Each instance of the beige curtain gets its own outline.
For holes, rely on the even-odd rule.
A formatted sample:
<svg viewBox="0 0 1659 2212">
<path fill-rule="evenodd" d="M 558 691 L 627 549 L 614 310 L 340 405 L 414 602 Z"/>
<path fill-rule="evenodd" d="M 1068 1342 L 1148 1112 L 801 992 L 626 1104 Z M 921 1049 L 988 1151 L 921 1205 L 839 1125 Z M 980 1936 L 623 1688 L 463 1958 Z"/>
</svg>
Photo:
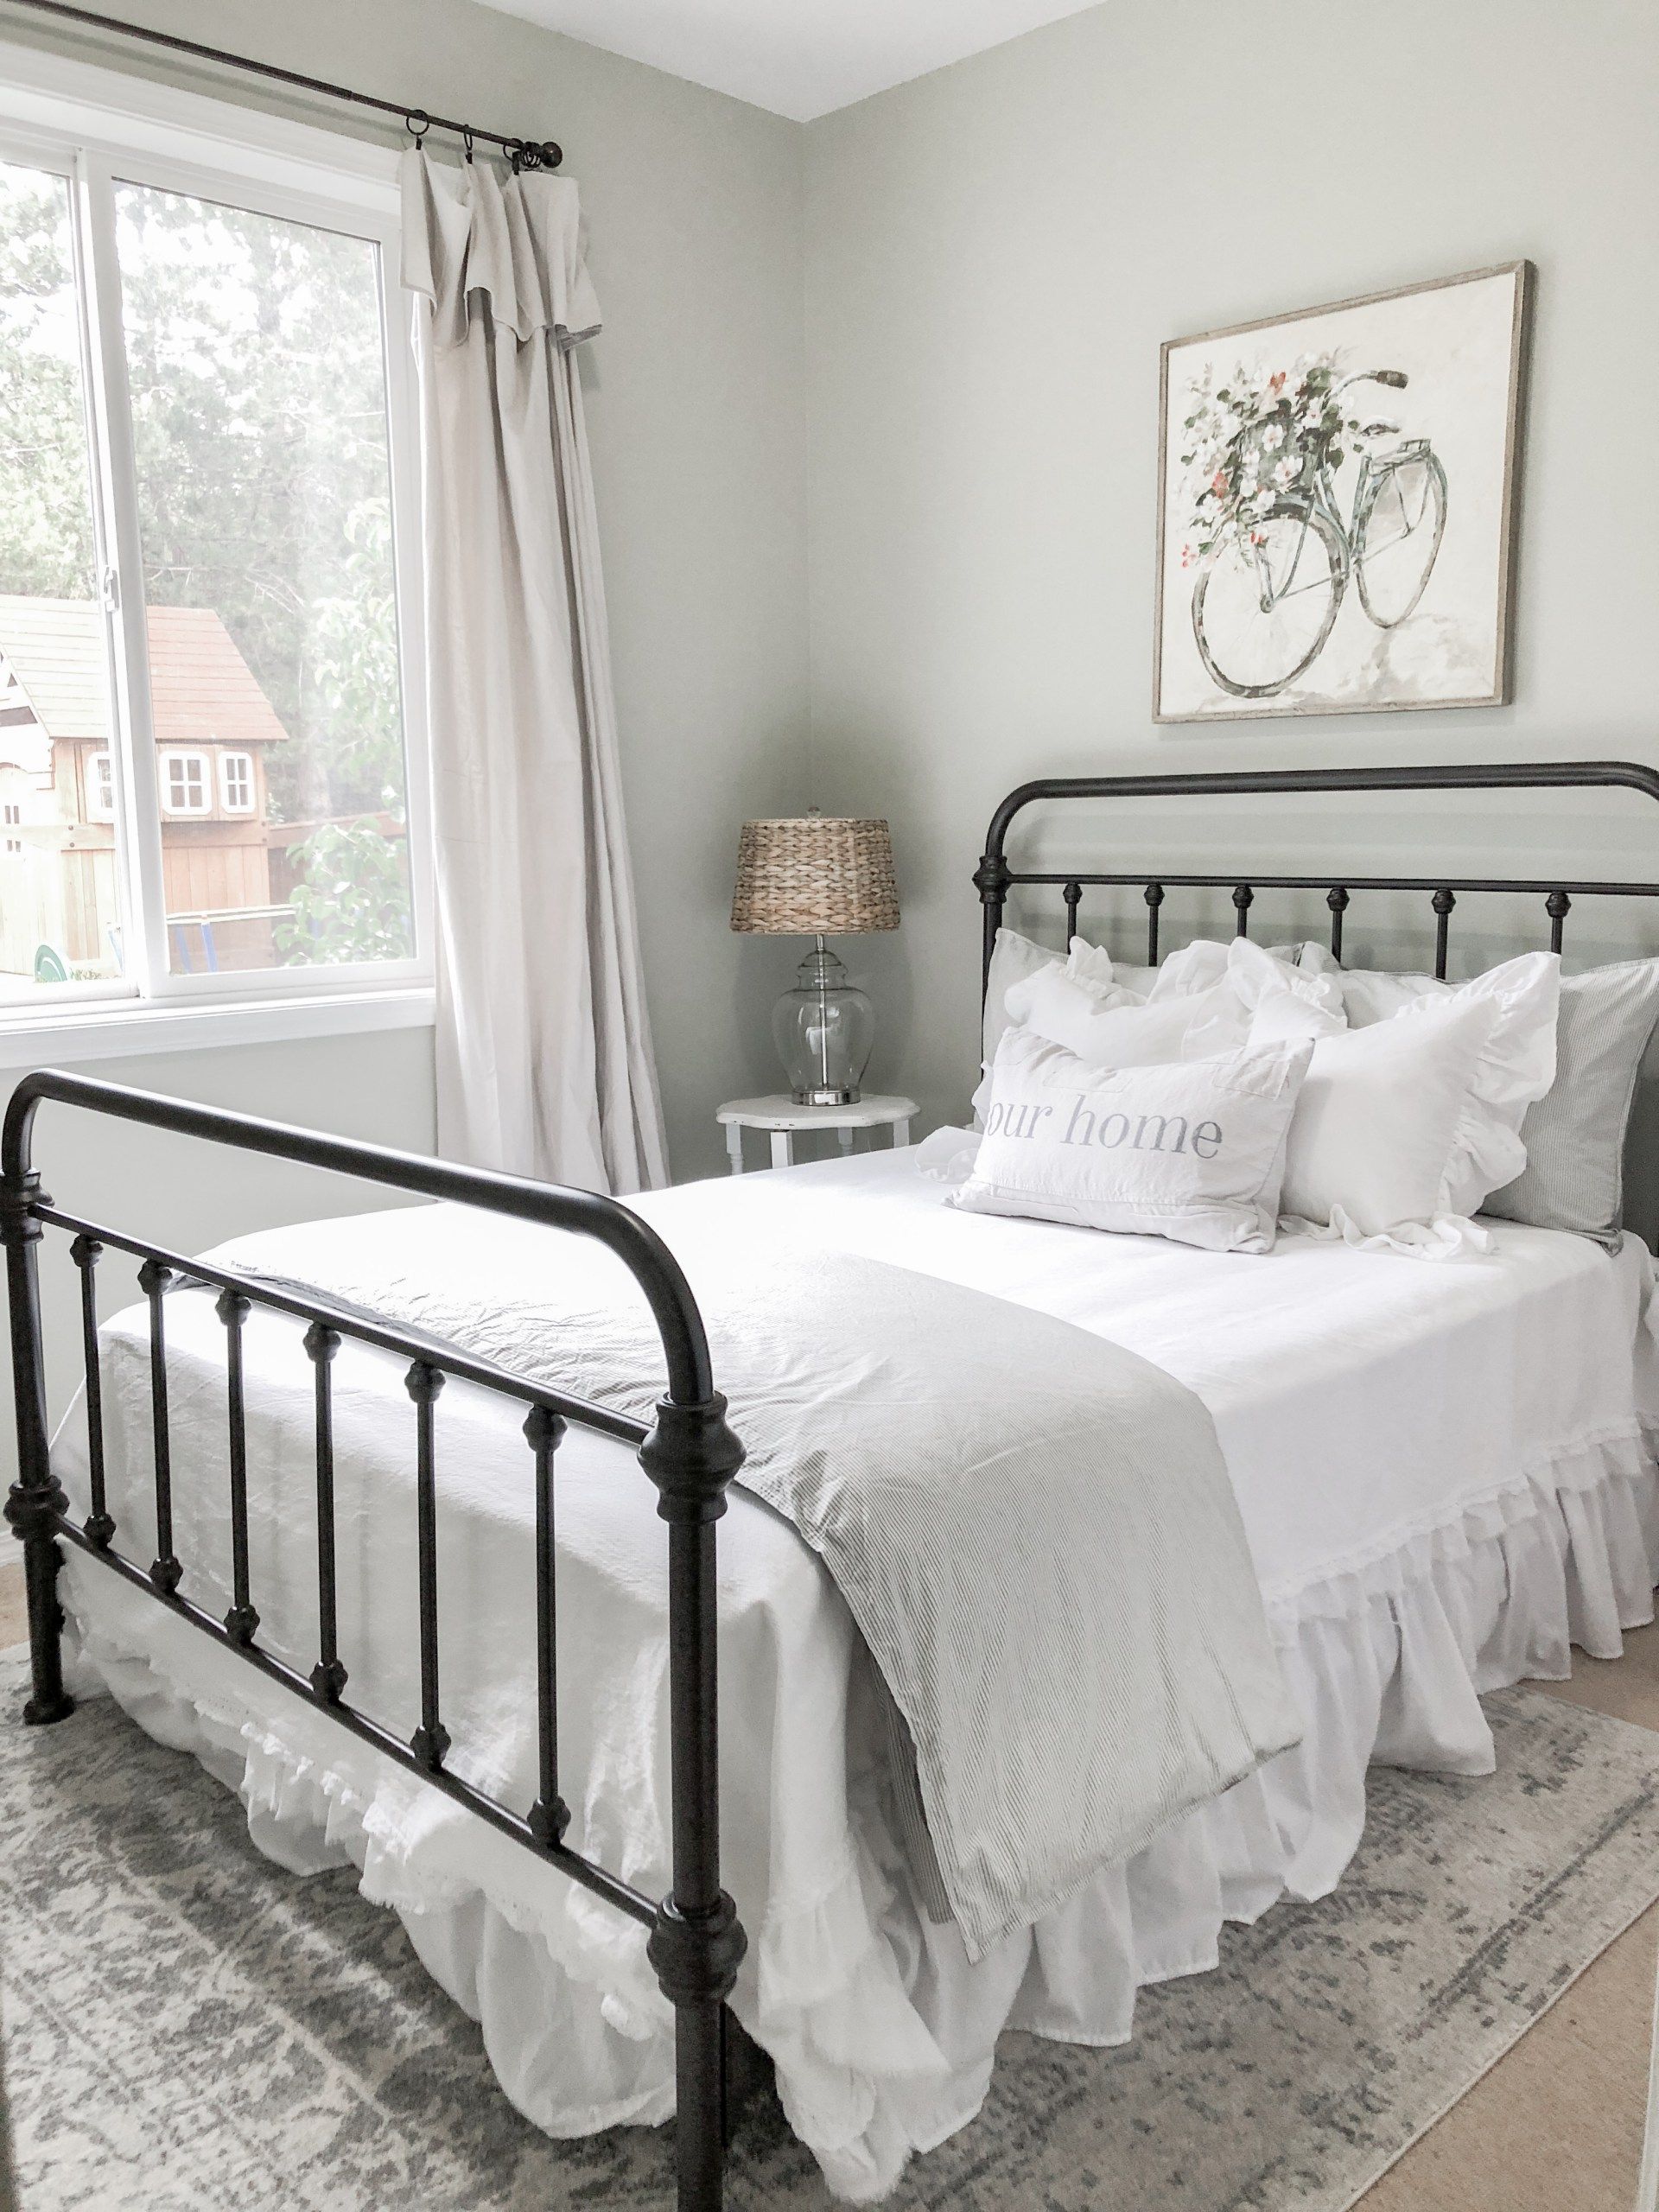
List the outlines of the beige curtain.
<svg viewBox="0 0 1659 2212">
<path fill-rule="evenodd" d="M 436 900 L 438 1140 L 445 1155 L 548 1179 L 624 1193 L 666 1180 L 664 1146 L 639 957 L 634 902 L 624 833 L 605 601 L 575 348 L 600 329 L 600 310 L 582 259 L 575 183 L 548 174 L 502 178 L 486 163 L 446 168 L 412 150 L 403 167 L 403 279 L 413 294 L 423 402 L 429 717 L 434 772 Z"/>
</svg>

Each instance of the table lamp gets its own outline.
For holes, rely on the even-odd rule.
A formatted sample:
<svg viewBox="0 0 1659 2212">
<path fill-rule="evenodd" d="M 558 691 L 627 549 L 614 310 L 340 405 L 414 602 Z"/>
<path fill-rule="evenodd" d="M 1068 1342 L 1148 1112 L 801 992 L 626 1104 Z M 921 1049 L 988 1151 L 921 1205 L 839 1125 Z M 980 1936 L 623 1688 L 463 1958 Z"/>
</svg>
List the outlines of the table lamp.
<svg viewBox="0 0 1659 2212">
<path fill-rule="evenodd" d="M 734 931 L 811 936 L 816 942 L 798 971 L 796 985 L 779 1000 L 772 1015 L 772 1032 L 797 1104 L 836 1106 L 856 1103 L 874 1038 L 874 1014 L 868 998 L 848 982 L 843 963 L 826 947 L 825 936 L 895 930 L 899 918 L 888 826 L 885 820 L 838 818 L 811 812 L 804 817 L 753 820 L 742 825 L 730 926 Z"/>
</svg>

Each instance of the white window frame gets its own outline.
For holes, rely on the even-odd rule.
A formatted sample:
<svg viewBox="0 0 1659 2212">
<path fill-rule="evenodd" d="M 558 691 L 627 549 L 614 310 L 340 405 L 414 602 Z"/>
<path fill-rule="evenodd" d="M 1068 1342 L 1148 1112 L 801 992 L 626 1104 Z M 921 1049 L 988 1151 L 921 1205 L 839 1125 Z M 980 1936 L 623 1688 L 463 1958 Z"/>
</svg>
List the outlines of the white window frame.
<svg viewBox="0 0 1659 2212">
<path fill-rule="evenodd" d="M 397 155 L 315 128 L 0 40 L 0 156 L 67 179 L 85 307 L 84 358 L 95 464 L 95 530 L 116 721 L 129 741 L 110 748 L 118 838 L 118 900 L 127 974 L 118 982 L 41 987 L 22 1001 L 0 1005 L 0 1066 L 26 1065 L 48 1050 L 56 1059 L 432 1022 L 432 830 L 423 686 L 418 405 L 413 356 L 397 283 L 399 249 Z M 115 227 L 118 181 L 235 203 L 239 207 L 365 238 L 378 247 L 383 353 L 385 364 L 395 596 L 402 685 L 414 958 L 231 973 L 172 973 L 162 879 L 160 772 L 149 695 L 145 613 Z"/>
<path fill-rule="evenodd" d="M 114 823 L 117 810 L 115 755 L 110 748 L 101 748 L 87 755 L 87 785 L 85 798 L 88 819 L 99 823 Z"/>
<path fill-rule="evenodd" d="M 173 819 L 204 817 L 213 813 L 215 793 L 212 760 L 206 749 L 196 747 L 168 747 L 162 749 L 159 798 L 163 817 Z M 188 791 L 192 785 L 200 797 L 200 804 L 175 804 L 175 791 Z"/>
<path fill-rule="evenodd" d="M 219 803 L 222 812 L 232 817 L 251 816 L 257 811 L 257 787 L 254 754 L 246 749 L 221 749 L 218 757 Z M 234 787 L 238 780 L 246 797 L 239 799 L 233 796 Z M 239 772 L 238 777 L 232 777 L 232 768 Z"/>
</svg>

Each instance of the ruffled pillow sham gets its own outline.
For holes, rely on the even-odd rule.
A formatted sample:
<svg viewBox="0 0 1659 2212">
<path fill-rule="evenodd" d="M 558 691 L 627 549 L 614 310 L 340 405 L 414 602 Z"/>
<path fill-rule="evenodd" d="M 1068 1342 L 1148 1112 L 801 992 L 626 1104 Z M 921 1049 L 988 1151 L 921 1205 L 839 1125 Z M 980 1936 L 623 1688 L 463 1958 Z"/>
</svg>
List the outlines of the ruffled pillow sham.
<svg viewBox="0 0 1659 2212">
<path fill-rule="evenodd" d="M 982 1026 L 982 1072 L 989 1067 L 1002 1034 L 1012 1023 L 1007 1003 L 1008 992 L 1042 972 L 1058 971 L 1100 993 L 1115 992 L 1120 1005 L 1185 995 L 1211 987 L 1225 974 L 1231 946 L 1221 941 L 1197 940 L 1168 955 L 1157 968 L 1117 963 L 1106 950 L 1074 934 L 1063 955 L 1004 925 L 996 932 L 987 982 Z M 1249 950 L 1277 962 L 1294 974 L 1300 947 L 1294 945 L 1262 949 L 1251 945 Z"/>
<path fill-rule="evenodd" d="M 1349 1033 L 1316 1046 L 1287 1164 L 1286 1211 L 1351 1243 L 1438 1256 L 1487 1248 L 1491 1240 L 1471 1220 L 1491 1193 L 1518 1174 L 1527 1160 L 1521 1130 L 1529 1106 L 1547 1093 L 1554 1078 L 1560 991 L 1559 958 L 1541 952 L 1507 963 L 1474 981 L 1431 995 L 1350 990 L 1351 975 L 1339 976 Z"/>
<path fill-rule="evenodd" d="M 1107 990 L 1113 987 L 1113 964 L 1109 954 L 1079 937 L 1071 938 L 1067 953 L 1061 954 L 1004 926 L 996 932 L 987 981 L 982 1023 L 982 1072 L 992 1064 L 1003 1032 L 1010 1026 L 1006 1005 L 1008 990 L 1046 969 L 1066 970 Z"/>
<path fill-rule="evenodd" d="M 1659 1017 L 1659 960 L 1612 963 L 1560 981 L 1554 1081 L 1525 1108 L 1518 1131 L 1526 1164 L 1484 1198 L 1484 1211 L 1502 1218 L 1588 1236 L 1611 1249 L 1622 1236 L 1625 1146 L 1638 1075 Z M 1323 948 L 1311 947 L 1304 957 L 1313 969 L 1339 977 L 1351 1022 L 1357 1026 L 1376 1021 L 1419 1000 L 1447 998 L 1459 987 L 1427 976 L 1340 969 Z M 1507 963 L 1477 981 L 1487 982 L 1516 963 Z"/>
<path fill-rule="evenodd" d="M 1125 998 L 1115 983 L 1103 988 L 1091 973 L 1072 964 L 1050 966 L 1026 977 L 1007 993 L 1006 1010 L 1010 1024 L 1029 1027 L 1095 1065 L 1121 1067 L 1205 1058 L 1252 1044 L 1317 1039 L 1345 1027 L 1339 987 L 1328 978 L 1301 973 L 1277 956 L 1242 939 L 1227 945 L 1199 943 L 1185 950 L 1197 956 L 1185 970 L 1194 987 L 1185 991 L 1155 990 L 1143 1004 Z"/>
</svg>

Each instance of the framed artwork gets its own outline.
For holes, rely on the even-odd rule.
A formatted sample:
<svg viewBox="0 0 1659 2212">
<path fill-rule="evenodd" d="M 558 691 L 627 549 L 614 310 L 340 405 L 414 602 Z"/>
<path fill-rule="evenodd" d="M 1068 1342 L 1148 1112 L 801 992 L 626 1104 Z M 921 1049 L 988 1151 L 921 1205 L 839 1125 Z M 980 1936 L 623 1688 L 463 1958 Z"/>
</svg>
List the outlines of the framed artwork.
<svg viewBox="0 0 1659 2212">
<path fill-rule="evenodd" d="M 1516 496 L 1531 267 L 1522 262 L 1166 342 L 1161 351 L 1159 533 L 1154 650 L 1154 720 L 1173 722 L 1504 703 L 1509 699 Z"/>
</svg>

